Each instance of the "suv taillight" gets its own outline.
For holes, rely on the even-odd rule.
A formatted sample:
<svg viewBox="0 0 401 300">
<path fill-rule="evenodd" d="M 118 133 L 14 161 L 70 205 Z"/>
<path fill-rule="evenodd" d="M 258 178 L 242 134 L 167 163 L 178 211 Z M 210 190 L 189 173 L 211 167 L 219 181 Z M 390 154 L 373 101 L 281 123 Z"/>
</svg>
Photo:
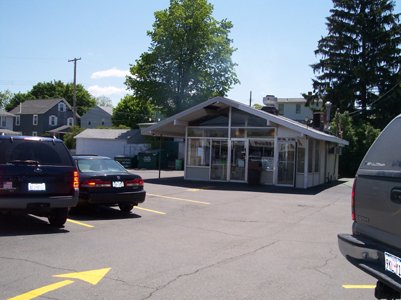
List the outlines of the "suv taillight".
<svg viewBox="0 0 401 300">
<path fill-rule="evenodd" d="M 74 171 L 73 174 L 73 187 L 75 188 L 79 188 L 79 178 L 78 171 Z"/>
<path fill-rule="evenodd" d="M 144 180 L 143 182 L 142 178 L 137 178 L 137 179 L 129 181 L 125 181 L 125 186 L 128 187 L 140 187 L 142 186 L 143 188 Z"/>
<path fill-rule="evenodd" d="M 81 185 L 81 187 L 95 188 L 100 187 L 111 187 L 111 182 L 109 182 L 103 181 L 99 179 L 87 179 L 89 180 L 85 180 Z"/>
<path fill-rule="evenodd" d="M 352 220 L 356 221 L 355 220 L 355 189 L 356 185 L 357 177 L 355 177 L 353 184 L 351 200 L 352 217 Z"/>
</svg>

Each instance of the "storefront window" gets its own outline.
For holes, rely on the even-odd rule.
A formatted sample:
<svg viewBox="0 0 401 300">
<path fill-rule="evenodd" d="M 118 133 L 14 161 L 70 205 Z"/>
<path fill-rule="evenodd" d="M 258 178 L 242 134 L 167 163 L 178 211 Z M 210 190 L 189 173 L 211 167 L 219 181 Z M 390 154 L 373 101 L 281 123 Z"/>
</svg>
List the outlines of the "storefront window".
<svg viewBox="0 0 401 300">
<path fill-rule="evenodd" d="M 260 161 L 262 165 L 262 169 L 266 171 L 269 170 L 273 170 L 274 164 L 274 140 L 258 140 L 250 139 L 249 142 L 249 160 L 252 161 Z"/>
<path fill-rule="evenodd" d="M 188 144 L 187 165 L 194 166 L 209 166 L 210 164 L 210 140 L 208 139 L 190 139 Z"/>
<path fill-rule="evenodd" d="M 269 138 L 274 137 L 275 133 L 275 129 L 273 128 L 232 128 L 231 131 L 231 138 L 250 138 L 254 137 L 261 138 Z"/>
<path fill-rule="evenodd" d="M 308 173 L 312 173 L 313 171 L 313 152 L 314 154 L 313 150 L 314 142 L 313 140 L 309 140 L 308 158 Z"/>
<path fill-rule="evenodd" d="M 313 171 L 318 172 L 320 171 L 320 156 L 319 143 L 320 145 L 319 141 L 315 141 L 315 167 L 314 165 L 315 170 Z"/>
<path fill-rule="evenodd" d="M 303 144 L 302 143 L 298 143 L 297 158 L 297 173 L 304 173 L 305 161 L 305 148 Z"/>
<path fill-rule="evenodd" d="M 234 127 L 267 127 L 267 123 L 266 119 L 263 119 L 253 115 L 247 113 L 235 108 L 232 108 L 231 121 L 231 126 Z"/>
<path fill-rule="evenodd" d="M 188 127 L 188 137 L 228 137 L 228 128 L 194 128 Z"/>
</svg>

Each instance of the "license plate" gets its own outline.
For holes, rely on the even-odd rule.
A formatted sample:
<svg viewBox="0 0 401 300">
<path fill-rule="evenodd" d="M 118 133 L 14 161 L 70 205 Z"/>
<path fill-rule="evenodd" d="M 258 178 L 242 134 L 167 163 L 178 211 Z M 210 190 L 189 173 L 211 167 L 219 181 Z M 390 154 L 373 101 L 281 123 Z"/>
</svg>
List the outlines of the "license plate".
<svg viewBox="0 0 401 300">
<path fill-rule="evenodd" d="M 401 259 L 396 256 L 389 253 L 385 252 L 385 270 L 391 272 L 395 274 L 399 277 L 401 277 Z"/>
<path fill-rule="evenodd" d="M 45 183 L 28 183 L 28 191 L 45 191 L 46 189 Z"/>
<path fill-rule="evenodd" d="M 112 183 L 114 188 L 119 188 L 124 187 L 124 182 L 122 181 L 115 181 Z"/>
</svg>

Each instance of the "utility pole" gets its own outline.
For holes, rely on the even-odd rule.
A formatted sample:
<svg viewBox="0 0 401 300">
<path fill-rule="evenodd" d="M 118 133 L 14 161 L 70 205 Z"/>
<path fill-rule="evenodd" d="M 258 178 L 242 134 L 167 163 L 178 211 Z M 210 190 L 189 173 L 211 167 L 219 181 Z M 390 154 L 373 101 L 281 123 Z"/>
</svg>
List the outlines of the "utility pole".
<svg viewBox="0 0 401 300">
<path fill-rule="evenodd" d="M 250 102 L 249 106 L 252 106 L 252 91 L 250 91 L 250 99 L 249 102 L 250 100 L 249 104 Z"/>
<path fill-rule="evenodd" d="M 76 119 L 76 64 L 77 60 L 81 60 L 81 58 L 77 59 L 78 58 L 75 58 L 71 60 L 68 60 L 68 62 L 74 62 L 74 82 L 73 99 L 73 107 L 72 107 L 74 122 L 74 126 L 78 125 L 77 124 Z"/>
</svg>

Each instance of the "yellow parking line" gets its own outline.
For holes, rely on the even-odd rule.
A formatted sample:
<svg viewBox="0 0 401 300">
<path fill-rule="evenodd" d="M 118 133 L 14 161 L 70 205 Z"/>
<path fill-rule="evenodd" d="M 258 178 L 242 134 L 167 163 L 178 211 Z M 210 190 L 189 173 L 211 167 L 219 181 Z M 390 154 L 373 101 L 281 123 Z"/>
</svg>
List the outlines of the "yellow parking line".
<svg viewBox="0 0 401 300">
<path fill-rule="evenodd" d="M 165 214 L 165 213 L 157 211 L 152 210 L 139 207 L 136 206 L 135 209 L 138 209 L 147 211 L 156 213 L 161 214 Z"/>
<path fill-rule="evenodd" d="M 185 199 L 172 197 L 165 196 L 152 194 L 147 193 L 148 196 L 152 196 L 164 198 L 172 199 L 176 200 L 185 201 L 197 203 L 206 204 L 210 204 L 210 203 L 198 201 Z"/>
<path fill-rule="evenodd" d="M 197 191 L 201 190 L 214 188 L 214 186 L 207 186 L 199 188 L 188 189 L 185 191 Z"/>
<path fill-rule="evenodd" d="M 94 226 L 83 223 L 76 221 L 68 219 L 67 220 L 67 221 L 73 223 L 84 226 L 89 227 L 94 227 Z"/>
<path fill-rule="evenodd" d="M 374 285 L 342 285 L 344 288 L 349 289 L 373 289 L 377 287 Z"/>
</svg>

